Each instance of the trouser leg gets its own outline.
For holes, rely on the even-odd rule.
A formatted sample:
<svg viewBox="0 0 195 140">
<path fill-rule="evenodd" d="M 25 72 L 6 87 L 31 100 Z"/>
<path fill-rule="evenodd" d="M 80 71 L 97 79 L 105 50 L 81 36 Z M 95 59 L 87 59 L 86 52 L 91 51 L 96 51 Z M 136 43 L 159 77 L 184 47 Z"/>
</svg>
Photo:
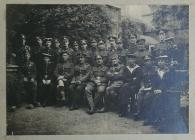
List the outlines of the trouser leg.
<svg viewBox="0 0 195 140">
<path fill-rule="evenodd" d="M 104 85 L 100 85 L 102 86 L 98 86 L 97 89 L 96 94 L 95 92 L 94 103 L 95 107 L 104 107 L 104 101 L 103 100 L 105 92 L 106 86 Z"/>
<path fill-rule="evenodd" d="M 94 103 L 93 96 L 93 92 L 95 87 L 94 86 L 96 85 L 88 84 L 87 85 L 85 88 L 85 92 L 88 103 L 91 109 L 94 109 Z"/>
</svg>

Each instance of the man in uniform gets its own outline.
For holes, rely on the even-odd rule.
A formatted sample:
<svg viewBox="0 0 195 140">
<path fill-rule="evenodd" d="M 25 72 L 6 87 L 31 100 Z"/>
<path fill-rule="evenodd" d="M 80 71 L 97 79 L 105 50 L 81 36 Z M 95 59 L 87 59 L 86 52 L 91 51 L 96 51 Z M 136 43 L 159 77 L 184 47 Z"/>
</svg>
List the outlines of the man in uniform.
<svg viewBox="0 0 195 140">
<path fill-rule="evenodd" d="M 61 48 L 61 51 L 67 51 L 69 54 L 71 58 L 72 56 L 73 50 L 69 45 L 70 41 L 69 43 L 69 40 L 67 36 L 63 36 Z"/>
<path fill-rule="evenodd" d="M 26 53 L 25 56 L 25 64 L 24 62 L 22 67 L 21 67 L 23 75 L 24 75 L 24 87 L 27 97 L 27 101 L 28 105 L 27 108 L 30 109 L 35 108 L 33 107 L 37 106 L 36 93 L 37 95 L 36 91 L 37 89 L 36 74 L 37 72 L 36 68 L 35 63 L 30 60 L 31 57 L 30 53 Z"/>
<path fill-rule="evenodd" d="M 54 42 L 52 48 L 52 50 L 54 54 L 54 64 L 56 64 L 58 63 L 59 59 L 59 58 L 61 51 L 60 45 L 61 45 L 59 40 L 56 38 L 55 37 Z M 54 66 L 55 66 L 56 65 L 54 65 Z"/>
<path fill-rule="evenodd" d="M 47 106 L 45 105 L 50 105 L 52 101 L 52 100 L 55 96 L 53 95 L 52 97 L 53 85 L 53 73 L 54 69 L 53 65 L 50 60 L 51 55 L 50 54 L 42 53 L 42 55 L 43 61 L 42 66 L 40 70 L 40 76 L 39 74 L 41 81 L 40 86 L 41 90 L 40 95 L 41 93 L 40 98 L 40 102 L 43 107 Z"/>
<path fill-rule="evenodd" d="M 167 55 L 168 51 L 168 46 L 165 40 L 166 39 L 166 35 L 165 30 L 160 30 L 159 33 L 159 38 L 160 42 L 157 44 L 156 45 L 151 51 L 152 58 L 154 59 L 161 55 Z"/>
<path fill-rule="evenodd" d="M 123 84 L 123 75 L 124 65 L 123 65 L 119 63 L 119 59 L 117 55 L 113 55 L 112 58 L 112 65 L 109 70 L 108 69 L 107 75 L 109 82 L 107 89 L 106 87 L 105 103 L 105 111 L 109 105 L 109 104 L 114 103 L 114 105 L 118 107 L 118 98 L 119 90 Z M 113 102 L 114 101 L 116 102 Z"/>
<path fill-rule="evenodd" d="M 145 56 L 148 56 L 149 54 L 148 50 L 146 48 L 145 39 L 141 39 L 143 38 L 139 39 L 138 39 L 136 43 L 137 45 L 137 51 L 135 52 L 136 54 L 137 60 L 136 61 L 138 65 L 142 67 L 144 64 L 144 60 Z"/>
<path fill-rule="evenodd" d="M 128 54 L 127 59 L 127 65 L 124 69 L 123 78 L 124 83 L 122 87 L 120 88 L 119 95 L 120 108 L 119 111 L 120 111 L 119 116 L 121 117 L 126 115 L 127 113 L 127 109 L 129 100 L 130 98 L 130 109 L 133 114 L 137 112 L 136 99 L 136 97 L 141 86 L 141 83 L 143 76 L 141 67 L 136 64 L 136 58 L 135 54 Z"/>
<path fill-rule="evenodd" d="M 15 45 L 18 45 L 18 50 L 16 50 L 16 60 L 18 65 L 21 66 L 22 66 L 25 61 L 26 57 L 26 54 L 29 53 L 31 54 L 32 52 L 31 47 L 26 44 L 26 36 L 24 34 L 20 34 L 18 40 L 17 44 Z"/>
<path fill-rule="evenodd" d="M 84 97 L 83 92 L 84 94 L 85 87 L 87 82 L 88 82 L 90 74 L 91 66 L 87 63 L 86 62 L 86 55 L 83 53 L 79 53 L 81 54 L 78 54 L 79 63 L 75 66 L 74 71 L 74 76 L 71 82 L 71 86 L 70 87 L 71 91 L 70 95 L 71 97 L 71 101 L 70 110 L 72 110 L 77 109 L 82 102 L 83 101 L 84 101 L 82 97 Z"/>
<path fill-rule="evenodd" d="M 75 65 L 78 64 L 79 60 L 77 58 L 79 57 L 77 57 L 80 52 L 79 44 L 78 44 L 76 40 L 73 44 L 73 51 L 72 56 L 73 62 Z"/>
<path fill-rule="evenodd" d="M 107 78 L 105 74 L 107 72 L 107 68 L 103 63 L 103 58 L 99 55 L 97 55 L 96 58 L 96 66 L 92 67 L 90 78 L 90 80 L 85 89 L 85 93 L 87 98 L 87 100 L 89 104 L 89 108 L 88 112 L 89 114 L 93 114 L 96 110 L 96 109 L 100 109 L 100 112 L 103 107 L 102 101 L 105 93 L 105 91 L 107 84 Z"/>
<path fill-rule="evenodd" d="M 91 66 L 94 66 L 96 62 L 95 61 L 96 52 L 97 48 L 97 41 L 94 39 L 92 39 L 90 43 L 89 54 L 90 54 L 90 58 L 91 58 L 89 62 Z"/>
<path fill-rule="evenodd" d="M 128 44 L 130 44 L 126 47 L 127 53 L 127 54 L 129 53 L 133 53 L 132 54 L 136 52 L 137 50 L 137 44 L 136 46 L 137 38 L 137 34 L 132 33 L 129 35 L 129 39 Z"/>
<path fill-rule="evenodd" d="M 54 72 L 54 74 L 57 80 L 57 102 L 60 106 L 61 105 L 65 104 L 65 102 L 69 103 L 70 102 L 69 97 L 69 86 L 74 73 L 73 64 L 70 60 L 70 56 L 68 52 L 67 51 L 64 51 L 61 53 L 61 57 L 59 63 L 58 63 Z"/>
<path fill-rule="evenodd" d="M 103 61 L 106 66 L 108 62 L 108 52 L 106 48 L 105 44 L 101 39 L 98 43 L 96 51 L 97 54 L 95 55 L 101 55 L 103 57 Z"/>
<path fill-rule="evenodd" d="M 44 53 L 50 54 L 51 56 L 51 62 L 54 62 L 54 57 L 55 59 L 54 53 L 52 49 L 52 38 L 47 38 L 43 39 L 45 40 L 45 46 L 43 50 L 42 49 L 41 54 Z"/>
<path fill-rule="evenodd" d="M 126 63 L 125 58 L 126 60 L 126 52 L 124 48 L 123 49 L 123 44 L 121 40 L 122 39 L 117 39 L 116 46 L 117 44 L 117 54 L 119 58 L 121 64 L 125 65 Z"/>
<path fill-rule="evenodd" d="M 80 52 L 85 54 L 86 55 L 85 59 L 86 57 L 86 62 L 89 63 L 90 61 L 89 60 L 91 59 L 90 54 L 89 48 L 87 44 L 87 41 L 83 39 L 83 41 L 82 39 L 80 43 L 81 45 Z"/>
<path fill-rule="evenodd" d="M 108 64 L 110 64 L 109 67 L 111 64 L 111 56 L 112 56 L 117 53 L 117 48 L 116 41 L 116 37 L 115 36 L 111 36 L 108 38 L 109 42 L 108 55 Z"/>
<path fill-rule="evenodd" d="M 149 56 L 145 56 L 144 60 L 143 71 L 143 78 L 142 85 L 140 89 L 138 94 L 137 101 L 138 108 L 137 113 L 135 117 L 137 117 L 134 119 L 138 119 L 143 118 L 147 119 L 148 115 L 152 115 L 148 113 L 151 105 L 153 95 L 152 88 L 152 82 L 154 78 L 155 70 L 155 65 L 154 67 L 153 63 L 151 59 L 151 56 L 147 55 Z"/>
</svg>

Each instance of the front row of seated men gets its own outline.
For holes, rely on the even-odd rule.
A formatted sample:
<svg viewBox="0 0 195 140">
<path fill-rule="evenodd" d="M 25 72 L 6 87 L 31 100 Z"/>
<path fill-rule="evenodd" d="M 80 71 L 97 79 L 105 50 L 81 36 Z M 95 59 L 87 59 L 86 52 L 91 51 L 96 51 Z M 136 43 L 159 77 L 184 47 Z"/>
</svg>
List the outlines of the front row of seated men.
<svg viewBox="0 0 195 140">
<path fill-rule="evenodd" d="M 144 96 L 143 91 L 151 91 L 156 94 L 160 94 L 168 89 L 173 82 L 169 80 L 174 78 L 169 78 L 173 74 L 166 74 L 171 72 L 167 66 L 166 63 L 167 56 L 161 56 L 157 58 L 158 62 L 156 67 L 149 63 L 150 57 L 146 57 L 145 60 L 146 61 L 145 66 L 141 67 L 136 64 L 136 56 L 133 54 L 127 54 L 126 66 L 120 63 L 118 56 L 115 53 L 111 58 L 111 65 L 109 68 L 104 65 L 103 59 L 101 55 L 96 55 L 95 61 L 97 65 L 91 66 L 87 63 L 85 53 L 81 53 L 77 55 L 79 62 L 75 67 L 70 60 L 70 54 L 66 51 L 61 52 L 61 57 L 59 62 L 56 66 L 50 62 L 50 54 L 42 53 L 43 59 L 42 69 L 36 72 L 36 67 L 29 57 L 31 57 L 29 53 L 26 54 L 26 60 L 25 64 L 22 69 L 24 76 L 24 84 L 26 92 L 28 96 L 28 108 L 33 108 L 40 105 L 44 106 L 49 105 L 52 101 L 56 101 L 57 105 L 68 105 L 71 111 L 79 108 L 83 104 L 87 103 L 89 107 L 87 112 L 90 114 L 97 112 L 104 112 L 110 109 L 110 105 L 111 106 L 117 107 L 119 116 L 126 116 L 128 108 L 128 104 L 130 103 L 130 111 L 135 114 L 140 113 L 140 103 L 139 105 L 136 103 L 143 102 L 138 100 L 138 93 L 142 93 L 142 96 Z M 37 85 L 39 91 L 37 93 Z"/>
</svg>

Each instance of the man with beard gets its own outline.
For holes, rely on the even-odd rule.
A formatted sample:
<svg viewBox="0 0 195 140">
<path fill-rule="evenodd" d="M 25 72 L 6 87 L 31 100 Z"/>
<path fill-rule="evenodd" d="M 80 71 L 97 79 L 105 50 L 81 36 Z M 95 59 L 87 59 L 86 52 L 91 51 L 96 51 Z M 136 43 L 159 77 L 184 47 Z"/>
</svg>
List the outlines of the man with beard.
<svg viewBox="0 0 195 140">
<path fill-rule="evenodd" d="M 107 78 L 105 74 L 107 70 L 107 68 L 103 63 L 103 58 L 99 55 L 97 55 L 96 58 L 96 65 L 93 67 L 92 68 L 90 76 L 90 79 L 85 89 L 85 93 L 87 98 L 87 100 L 89 104 L 89 108 L 88 113 L 91 114 L 95 113 L 96 109 L 99 109 L 101 111 L 102 108 L 103 110 L 103 106 L 104 106 L 102 102 L 105 92 L 105 91 L 107 84 Z"/>
<path fill-rule="evenodd" d="M 79 108 L 79 104 L 81 104 L 84 99 L 83 100 L 84 95 L 83 95 L 86 85 L 87 81 L 88 82 L 90 74 L 91 66 L 87 63 L 86 62 L 86 55 L 83 53 L 81 53 L 77 55 L 79 62 L 75 67 L 74 70 L 74 76 L 71 82 L 71 87 L 70 85 L 71 94 L 70 92 L 71 99 L 70 110 L 74 110 Z"/>
</svg>

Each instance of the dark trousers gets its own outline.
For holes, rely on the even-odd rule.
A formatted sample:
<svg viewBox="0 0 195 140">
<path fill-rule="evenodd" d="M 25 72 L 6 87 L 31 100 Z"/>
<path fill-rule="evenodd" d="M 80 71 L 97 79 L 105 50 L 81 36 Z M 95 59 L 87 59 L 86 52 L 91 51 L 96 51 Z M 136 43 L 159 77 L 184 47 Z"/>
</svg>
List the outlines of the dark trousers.
<svg viewBox="0 0 195 140">
<path fill-rule="evenodd" d="M 83 104 L 84 99 L 83 95 L 86 84 L 73 84 L 71 85 L 70 86 L 70 105 L 73 106 L 77 106 Z"/>
<path fill-rule="evenodd" d="M 132 113 L 136 113 L 137 111 L 137 102 L 136 97 L 139 90 L 139 88 L 137 88 L 133 87 L 130 83 L 128 83 L 124 84 L 120 89 L 119 94 L 119 112 L 122 113 L 127 113 L 127 111 L 129 100 L 130 102 L 130 109 Z"/>
<path fill-rule="evenodd" d="M 54 93 L 53 92 L 52 84 L 48 84 L 48 85 L 42 83 L 41 86 L 40 100 L 41 104 L 48 105 L 52 103 L 52 97 L 56 97 L 51 95 Z"/>
<path fill-rule="evenodd" d="M 37 84 L 35 80 L 34 82 L 26 81 L 28 82 L 24 82 L 24 87 L 26 94 L 27 99 L 26 97 L 27 100 L 26 100 L 28 104 L 36 104 L 37 100 L 36 97 L 37 99 Z"/>
</svg>

